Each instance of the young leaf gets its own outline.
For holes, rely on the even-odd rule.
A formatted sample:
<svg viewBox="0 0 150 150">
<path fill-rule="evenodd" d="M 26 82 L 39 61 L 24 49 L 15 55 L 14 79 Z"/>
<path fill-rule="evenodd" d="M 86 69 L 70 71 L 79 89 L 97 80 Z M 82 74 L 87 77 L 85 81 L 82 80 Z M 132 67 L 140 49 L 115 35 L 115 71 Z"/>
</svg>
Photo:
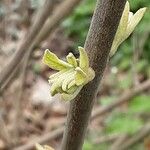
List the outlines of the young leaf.
<svg viewBox="0 0 150 150">
<path fill-rule="evenodd" d="M 68 85 L 68 89 L 69 89 L 73 86 L 75 85 L 75 79 L 73 79 Z"/>
<path fill-rule="evenodd" d="M 37 143 L 36 145 L 35 145 L 37 150 L 55 150 L 51 147 L 46 145 L 42 146 L 41 145 Z"/>
<path fill-rule="evenodd" d="M 146 10 L 146 8 L 142 8 L 140 9 L 133 15 L 129 21 L 129 23 L 127 29 L 126 38 L 132 33 L 134 29 L 140 21 L 144 15 L 144 14 Z"/>
<path fill-rule="evenodd" d="M 118 28 L 116 33 L 115 36 L 112 46 L 110 54 L 112 56 L 116 51 L 119 45 L 123 42 L 124 38 L 124 36 L 126 33 L 127 26 L 128 24 L 129 10 L 130 9 L 129 2 L 127 1 L 122 15 Z"/>
<path fill-rule="evenodd" d="M 80 54 L 79 63 L 79 67 L 85 71 L 87 70 L 88 67 L 89 69 L 89 60 L 86 52 L 84 48 L 80 47 L 78 47 L 78 48 Z"/>
<path fill-rule="evenodd" d="M 75 67 L 77 67 L 77 61 L 75 57 L 72 53 L 69 53 L 66 58 L 67 58 L 68 63 L 74 66 Z"/>
<path fill-rule="evenodd" d="M 81 87 L 78 87 L 76 91 L 72 94 L 68 94 L 62 93 L 62 95 L 61 95 L 63 100 L 68 101 L 73 100 L 78 94 L 82 88 L 84 86 L 79 86 Z"/>
<path fill-rule="evenodd" d="M 47 49 L 44 54 L 43 61 L 43 62 L 51 68 L 55 70 L 59 70 L 72 68 L 73 66 L 72 65 L 61 60 L 54 54 Z"/>
<path fill-rule="evenodd" d="M 78 86 L 83 84 L 86 80 L 87 79 L 87 75 L 81 70 L 82 69 L 78 67 L 74 70 L 76 70 L 75 79 L 76 86 L 77 84 Z"/>
<path fill-rule="evenodd" d="M 64 80 L 62 84 L 62 89 L 63 91 L 67 91 L 68 87 L 68 85 L 74 78 L 75 72 L 72 72 L 69 74 L 68 75 Z"/>
</svg>

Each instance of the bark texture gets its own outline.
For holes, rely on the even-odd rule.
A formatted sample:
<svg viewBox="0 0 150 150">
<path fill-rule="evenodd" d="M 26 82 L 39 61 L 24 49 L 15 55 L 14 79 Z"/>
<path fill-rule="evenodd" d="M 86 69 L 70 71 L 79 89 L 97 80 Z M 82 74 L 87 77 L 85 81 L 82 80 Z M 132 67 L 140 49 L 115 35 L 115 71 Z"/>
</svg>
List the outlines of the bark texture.
<svg viewBox="0 0 150 150">
<path fill-rule="evenodd" d="M 125 4 L 126 0 L 98 0 L 91 24 L 90 28 L 85 44 L 85 48 L 88 53 L 90 60 L 90 64 L 91 66 L 94 70 L 96 74 L 94 80 L 86 85 L 75 99 L 75 100 L 71 101 L 70 107 L 67 118 L 67 123 L 63 138 L 61 150 L 81 150 L 83 144 L 86 131 L 89 119 L 94 102 L 95 97 L 105 68 L 112 43 L 117 29 Z"/>
</svg>

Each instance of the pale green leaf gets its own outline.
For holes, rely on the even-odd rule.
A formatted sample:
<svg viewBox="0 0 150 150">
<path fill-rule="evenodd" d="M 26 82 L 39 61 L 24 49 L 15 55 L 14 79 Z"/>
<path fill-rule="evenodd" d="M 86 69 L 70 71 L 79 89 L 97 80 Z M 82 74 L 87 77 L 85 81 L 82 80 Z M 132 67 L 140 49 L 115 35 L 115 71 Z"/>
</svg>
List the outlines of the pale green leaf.
<svg viewBox="0 0 150 150">
<path fill-rule="evenodd" d="M 52 83 L 52 85 L 50 89 L 50 92 L 52 96 L 53 96 L 59 92 L 62 85 L 62 81 L 63 82 L 65 78 L 65 74 L 68 74 L 66 72 L 64 73 L 57 78 L 51 79 L 50 78 L 49 83 Z"/>
<path fill-rule="evenodd" d="M 79 67 L 85 71 L 88 69 L 89 65 L 89 61 L 88 56 L 84 48 L 80 47 L 78 47 L 79 52 L 80 54 L 79 63 Z"/>
<path fill-rule="evenodd" d="M 110 52 L 110 56 L 114 55 L 114 54 L 116 51 L 119 45 L 124 41 L 124 37 L 127 27 L 128 23 L 129 11 L 130 9 L 129 2 L 127 1 L 122 15 L 118 28 L 113 41 L 112 47 Z"/>
<path fill-rule="evenodd" d="M 75 85 L 75 79 L 71 81 L 68 85 L 68 89 L 69 89 L 73 86 Z"/>
<path fill-rule="evenodd" d="M 37 150 L 44 150 L 44 149 L 41 145 L 37 143 L 36 145 L 35 145 Z"/>
<path fill-rule="evenodd" d="M 69 53 L 66 58 L 67 58 L 68 63 L 75 67 L 77 67 L 77 61 L 75 57 L 72 53 Z"/>
<path fill-rule="evenodd" d="M 87 77 L 87 82 L 88 82 L 94 79 L 95 75 L 95 73 L 93 69 L 92 68 L 88 68 Z"/>
<path fill-rule="evenodd" d="M 133 16 L 133 12 L 129 12 L 128 22 L 128 24 Z"/>
<path fill-rule="evenodd" d="M 67 90 L 67 94 L 73 94 L 79 87 L 76 85 L 73 86 Z"/>
<path fill-rule="evenodd" d="M 59 70 L 72 68 L 73 66 L 68 63 L 66 63 L 66 62 L 61 60 L 54 54 L 47 49 L 47 51 L 46 49 L 43 57 L 43 62 L 51 68 L 55 70 Z"/>
<path fill-rule="evenodd" d="M 74 99 L 78 94 L 82 88 L 84 86 L 79 86 L 73 94 L 68 94 L 62 93 L 61 95 L 63 100 L 68 101 L 70 101 Z"/>
<path fill-rule="evenodd" d="M 129 7 L 129 2 L 127 1 L 122 15 L 118 28 L 116 33 L 114 41 L 119 41 L 119 43 L 121 39 L 122 41 L 122 37 L 123 38 L 127 28 L 128 22 L 129 13 L 130 5 Z"/>
<path fill-rule="evenodd" d="M 50 76 L 48 82 L 49 80 L 49 84 L 50 83 L 56 82 L 59 78 L 65 77 L 64 78 L 68 76 L 69 73 L 70 75 L 70 73 L 75 71 L 72 69 L 68 70 L 64 70 L 60 71 L 59 72 L 54 74 Z"/>
<path fill-rule="evenodd" d="M 51 147 L 46 145 L 42 146 L 41 145 L 37 143 L 35 146 L 36 146 L 36 150 L 55 150 Z"/>
<path fill-rule="evenodd" d="M 84 71 L 83 73 L 83 70 L 80 70 L 82 69 L 78 67 L 74 70 L 76 70 L 75 79 L 76 86 L 77 84 L 78 86 L 83 84 L 87 79 L 87 76 Z"/>
<path fill-rule="evenodd" d="M 62 89 L 63 91 L 67 91 L 68 89 L 68 84 L 72 82 L 70 81 L 73 81 L 75 77 L 75 72 L 72 72 L 66 76 L 62 84 Z"/>
<path fill-rule="evenodd" d="M 50 89 L 50 92 L 52 96 L 53 96 L 59 92 L 60 90 L 61 85 L 63 81 L 60 77 L 56 82 L 53 83 Z"/>
<path fill-rule="evenodd" d="M 69 70 L 62 70 L 58 72 L 51 75 L 50 74 L 49 80 L 52 80 L 59 77 L 59 76 Z"/>
<path fill-rule="evenodd" d="M 44 146 L 44 150 L 54 150 L 52 147 L 45 145 Z"/>
<path fill-rule="evenodd" d="M 131 17 L 130 18 L 127 28 L 126 37 L 127 39 L 129 36 L 133 31 L 142 18 L 146 10 L 146 8 L 142 8 L 140 9 Z"/>
</svg>

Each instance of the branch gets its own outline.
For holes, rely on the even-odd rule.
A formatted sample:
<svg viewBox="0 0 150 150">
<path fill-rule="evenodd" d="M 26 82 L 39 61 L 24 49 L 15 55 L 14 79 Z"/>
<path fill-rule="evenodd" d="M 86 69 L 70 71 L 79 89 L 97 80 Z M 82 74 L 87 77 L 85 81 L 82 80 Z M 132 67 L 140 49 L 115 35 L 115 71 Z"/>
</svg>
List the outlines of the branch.
<svg viewBox="0 0 150 150">
<path fill-rule="evenodd" d="M 65 18 L 70 15 L 70 14 L 79 3 L 80 2 L 83 0 L 64 0 L 64 2 L 63 2 L 55 9 L 53 13 L 48 19 L 44 25 L 44 26 L 38 35 L 38 36 L 35 43 L 36 46 L 42 41 L 50 35 L 54 29 L 56 29 Z"/>
<path fill-rule="evenodd" d="M 15 113 L 13 121 L 13 138 L 16 140 L 14 140 L 16 143 L 17 144 L 19 139 L 20 127 L 22 119 L 22 100 L 24 88 L 24 84 L 25 80 L 27 67 L 28 63 L 28 61 L 29 57 L 28 52 L 25 57 L 23 62 L 22 63 L 22 69 L 20 71 L 20 80 L 18 89 L 18 93 L 16 97 L 17 97 L 13 104 L 14 110 L 15 108 Z"/>
<path fill-rule="evenodd" d="M 102 77 L 108 58 L 108 57 L 115 33 L 125 5 L 126 0 L 98 0 L 97 3 L 95 11 L 93 17 L 91 25 L 85 44 L 85 48 L 88 53 L 90 60 L 91 67 L 94 69 L 96 75 L 93 81 L 86 85 L 75 99 L 75 100 L 71 101 L 70 108 L 67 118 L 67 123 L 64 135 L 63 137 L 62 146 L 61 150 L 81 150 L 83 145 L 84 139 L 85 134 L 89 119 L 94 102 L 94 99 L 97 93 L 98 87 Z"/>
<path fill-rule="evenodd" d="M 129 135 L 126 134 L 122 135 L 119 137 L 115 139 L 115 141 L 109 149 L 112 150 L 117 150 L 117 148 L 121 146 L 125 141 L 128 137 L 128 136 Z"/>
<path fill-rule="evenodd" d="M 129 101 L 135 96 L 139 94 L 145 90 L 149 88 L 150 88 L 150 79 L 140 84 L 136 87 L 132 89 L 130 89 L 124 93 L 116 100 L 109 105 L 105 107 L 97 109 L 93 114 L 92 116 L 94 116 L 91 118 L 94 118 L 98 116 L 101 116 L 107 113 L 109 113 L 117 107 L 120 106 Z"/>
<path fill-rule="evenodd" d="M 46 134 L 43 136 L 39 138 L 34 140 L 34 141 L 31 142 L 26 144 L 26 145 L 21 146 L 17 148 L 11 149 L 14 150 L 29 150 L 35 147 L 35 144 L 38 143 L 43 144 L 53 139 L 57 138 L 62 135 L 64 128 L 65 127 L 60 127 L 62 128 L 59 128 L 51 132 Z"/>
<path fill-rule="evenodd" d="M 33 41 L 41 29 L 49 15 L 49 10 L 53 8 L 52 7 L 53 0 L 46 0 L 42 9 L 37 16 L 35 21 L 30 30 L 25 36 L 24 41 L 19 48 L 14 56 L 6 66 L 3 67 L 5 68 L 1 71 L 0 76 L 0 88 L 4 82 L 4 79 L 7 79 L 16 66 L 16 64 L 22 60 L 22 58 L 26 52 L 27 49 L 32 45 Z"/>
<path fill-rule="evenodd" d="M 30 55 L 34 49 L 35 46 L 39 45 L 39 43 L 43 41 L 53 30 L 57 28 L 62 21 L 63 20 L 68 16 L 79 3 L 82 0 L 66 0 L 59 5 L 49 19 L 45 22 L 46 18 L 47 19 L 51 12 L 52 8 L 52 4 L 48 5 L 46 4 L 47 6 L 43 8 L 41 15 L 39 15 L 38 20 L 34 22 L 36 23 L 31 27 L 31 34 L 28 34 L 30 35 L 24 38 L 26 39 L 23 43 L 15 55 L 9 63 L 2 70 L 0 74 L 0 90 L 1 88 L 11 73 L 12 71 L 13 73 L 14 68 L 18 66 L 20 61 L 23 59 L 25 53 L 28 51 Z M 50 2 L 51 4 L 53 0 L 46 0 Z M 35 33 L 34 30 L 35 30 L 37 31 Z M 7 84 L 6 82 L 5 86 L 6 88 L 6 84 Z M 46 16 L 43 15 L 47 14 L 46 15 Z M 41 29 L 42 27 L 42 31 Z M 39 29 L 37 30 L 35 29 Z"/>
<path fill-rule="evenodd" d="M 140 130 L 141 131 L 139 131 L 132 137 L 125 142 L 122 146 L 123 147 L 118 148 L 118 150 L 127 150 L 135 144 L 138 143 L 144 138 L 150 134 L 150 123 L 147 123 L 147 124 L 143 126 Z"/>
</svg>

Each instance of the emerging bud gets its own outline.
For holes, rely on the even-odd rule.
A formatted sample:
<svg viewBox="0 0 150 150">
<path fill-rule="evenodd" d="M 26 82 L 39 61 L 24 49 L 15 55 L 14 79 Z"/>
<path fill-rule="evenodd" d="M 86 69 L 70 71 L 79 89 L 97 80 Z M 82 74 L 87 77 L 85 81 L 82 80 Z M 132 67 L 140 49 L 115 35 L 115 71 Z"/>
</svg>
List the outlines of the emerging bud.
<svg viewBox="0 0 150 150">
<path fill-rule="evenodd" d="M 36 146 L 36 150 L 55 150 L 51 147 L 46 145 L 42 146 L 39 144 L 34 145 Z"/>
<path fill-rule="evenodd" d="M 89 59 L 86 52 L 83 47 L 78 47 L 78 48 L 80 55 L 79 59 L 76 59 L 74 55 L 71 53 L 68 54 L 66 58 L 67 62 L 61 60 L 54 54 L 48 50 L 45 51 L 43 59 L 43 62 L 49 66 L 51 68 L 55 70 L 58 70 L 59 72 L 54 74 L 49 77 L 49 83 L 51 83 L 52 84 L 51 89 L 51 95 L 53 96 L 58 93 L 61 94 L 62 98 L 65 100 L 71 100 L 75 98 L 85 84 L 94 79 L 95 75 L 95 73 L 93 69 L 89 67 Z"/>
<path fill-rule="evenodd" d="M 128 1 L 127 1 L 121 18 L 116 34 L 111 48 L 110 55 L 111 56 L 113 56 L 117 50 L 119 46 L 122 42 L 128 38 L 135 28 L 142 18 L 146 10 L 146 8 L 143 8 L 139 9 L 134 15 L 131 11 L 130 13 L 130 6 Z"/>
</svg>

